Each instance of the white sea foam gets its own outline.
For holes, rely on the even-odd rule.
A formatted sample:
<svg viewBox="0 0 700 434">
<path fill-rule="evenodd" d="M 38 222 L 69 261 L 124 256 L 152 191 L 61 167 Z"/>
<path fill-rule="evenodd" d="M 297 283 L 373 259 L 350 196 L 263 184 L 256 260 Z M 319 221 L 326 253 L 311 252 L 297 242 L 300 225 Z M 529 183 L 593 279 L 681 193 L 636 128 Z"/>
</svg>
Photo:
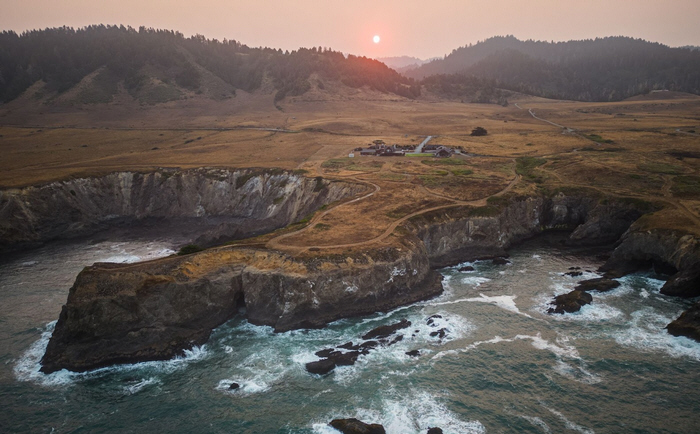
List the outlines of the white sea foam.
<svg viewBox="0 0 700 434">
<path fill-rule="evenodd" d="M 154 377 L 150 377 L 148 378 L 142 379 L 134 383 L 124 387 L 123 390 L 126 395 L 132 395 L 137 393 L 148 386 L 155 384 L 160 384 L 161 382 L 160 380 Z"/>
<path fill-rule="evenodd" d="M 628 329 L 614 333 L 613 337 L 618 344 L 647 352 L 663 352 L 672 357 L 686 357 L 700 361 L 700 343 L 684 337 L 674 337 L 665 330 L 665 326 L 678 316 L 665 316 L 658 313 L 651 307 L 646 307 L 631 314 L 631 321 Z"/>
<path fill-rule="evenodd" d="M 565 425 L 567 429 L 578 432 L 582 434 L 595 434 L 595 431 L 592 430 L 577 424 L 568 419 L 564 414 L 541 403 L 542 406 L 560 419 Z"/>
<path fill-rule="evenodd" d="M 535 335 L 517 335 L 512 338 L 504 338 L 497 336 L 488 340 L 474 342 L 461 349 L 443 351 L 436 354 L 432 358 L 432 360 L 438 360 L 446 356 L 459 354 L 468 352 L 482 345 L 488 344 L 509 343 L 521 340 L 528 340 L 532 341 L 532 346 L 538 349 L 549 351 L 558 357 L 563 357 L 573 359 L 580 359 L 578 352 L 574 346 L 568 344 L 569 339 L 565 337 L 561 337 L 557 338 L 557 342 L 553 343 L 542 338 L 540 332 Z"/>
<path fill-rule="evenodd" d="M 464 421 L 439 401 L 437 397 L 425 391 L 412 391 L 408 393 L 388 392 L 377 405 L 373 405 L 371 409 L 361 407 L 354 410 L 350 413 L 345 409 L 331 413 L 322 421 L 316 421 L 311 424 L 314 434 L 337 434 L 337 431 L 329 427 L 325 421 L 340 417 L 353 417 L 368 423 L 378 423 L 384 426 L 388 434 L 423 434 L 431 427 L 440 427 L 445 434 L 467 434 L 486 433 L 485 428 L 479 421 Z"/>
<path fill-rule="evenodd" d="M 480 293 L 480 297 L 476 298 L 472 298 L 466 299 L 466 301 L 473 302 L 481 302 L 493 304 L 505 310 L 513 312 L 527 317 L 532 318 L 531 316 L 527 314 L 520 311 L 515 302 L 517 296 L 513 295 L 487 296 Z"/>
<path fill-rule="evenodd" d="M 461 278 L 461 284 L 477 287 L 483 284 L 484 283 L 491 281 L 491 279 L 483 277 L 477 276 L 469 276 Z"/>
<path fill-rule="evenodd" d="M 205 345 L 184 351 L 182 356 L 178 356 L 166 361 L 155 361 L 116 365 L 80 373 L 69 371 L 64 369 L 50 374 L 40 373 L 42 358 L 55 327 L 57 320 L 46 325 L 41 335 L 17 361 L 14 368 L 14 374 L 19 381 L 30 381 L 47 387 L 66 386 L 73 384 L 77 381 L 94 378 L 116 372 L 137 371 L 143 369 L 153 370 L 163 373 L 168 373 L 180 369 L 190 363 L 204 359 L 209 355 Z"/>
<path fill-rule="evenodd" d="M 450 312 L 440 311 L 435 313 L 442 317 L 435 317 L 431 314 L 421 312 L 406 316 L 412 324 L 407 329 L 399 330 L 395 335 L 403 335 L 402 340 L 390 346 L 379 346 L 372 350 L 366 355 L 360 357 L 353 366 L 340 366 L 335 368 L 333 377 L 334 381 L 340 384 L 350 384 L 366 372 L 377 366 L 385 366 L 384 373 L 380 379 L 389 381 L 393 378 L 399 376 L 407 376 L 414 372 L 415 364 L 420 364 L 423 356 L 433 352 L 432 348 L 439 347 L 466 337 L 475 330 L 475 326 L 464 317 Z M 300 365 L 319 359 L 313 354 L 317 349 L 300 351 L 292 358 Z M 421 357 L 406 356 L 406 352 L 417 349 L 421 352 Z M 429 335 L 445 328 L 446 335 L 442 338 Z M 428 318 L 432 316 L 430 326 L 428 322 Z"/>
</svg>

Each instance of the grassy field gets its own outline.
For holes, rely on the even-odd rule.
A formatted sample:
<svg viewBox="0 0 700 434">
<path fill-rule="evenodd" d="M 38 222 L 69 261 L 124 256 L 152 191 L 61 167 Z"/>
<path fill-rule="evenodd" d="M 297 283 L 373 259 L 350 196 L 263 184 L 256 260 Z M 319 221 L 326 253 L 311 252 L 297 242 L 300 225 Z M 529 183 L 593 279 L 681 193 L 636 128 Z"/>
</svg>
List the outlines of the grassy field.
<svg viewBox="0 0 700 434">
<path fill-rule="evenodd" d="M 149 170 L 159 167 L 275 167 L 306 170 L 307 176 L 353 179 L 379 187 L 375 195 L 351 205 L 330 210 L 309 230 L 284 240 L 292 246 L 329 246 L 375 239 L 410 214 L 438 206 L 463 203 L 482 208 L 489 197 L 508 188 L 524 194 L 567 188 L 585 188 L 609 195 L 660 201 L 670 208 L 677 208 L 687 221 L 697 223 L 700 206 L 700 135 L 690 131 L 700 131 L 700 96 L 667 93 L 667 100 L 650 95 L 615 103 L 581 103 L 520 96 L 508 106 L 409 100 L 365 90 L 356 90 L 289 98 L 274 106 L 271 94 L 236 92 L 236 96 L 219 102 L 188 97 L 159 104 L 136 104 L 115 100 L 107 104 L 44 106 L 23 98 L 0 107 L 0 187 L 9 188 L 124 170 Z M 462 147 L 466 155 L 440 159 L 421 154 L 416 157 L 347 157 L 354 150 L 380 138 L 388 144 L 417 145 L 428 135 L 435 136 L 430 143 Z M 533 118 L 526 109 L 532 109 L 538 116 L 568 127 L 563 129 Z M 484 137 L 470 137 L 471 130 L 480 125 L 490 132 Z M 105 101 L 105 95 L 88 95 L 88 100 Z"/>
</svg>

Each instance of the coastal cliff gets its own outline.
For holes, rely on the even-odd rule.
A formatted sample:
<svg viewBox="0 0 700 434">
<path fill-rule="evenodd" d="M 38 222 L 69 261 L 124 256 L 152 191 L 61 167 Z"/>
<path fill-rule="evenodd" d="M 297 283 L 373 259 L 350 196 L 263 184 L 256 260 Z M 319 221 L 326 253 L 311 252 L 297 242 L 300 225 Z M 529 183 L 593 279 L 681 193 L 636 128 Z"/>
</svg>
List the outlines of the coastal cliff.
<svg viewBox="0 0 700 434">
<path fill-rule="evenodd" d="M 326 204 L 353 196 L 366 190 L 366 186 L 358 183 L 308 178 L 296 173 L 275 169 L 239 169 L 202 168 L 189 170 L 165 169 L 147 173 L 131 172 L 116 172 L 100 177 L 80 178 L 20 189 L 0 190 L 0 252 L 35 246 L 51 240 L 86 236 L 110 227 L 127 226 L 155 220 L 162 226 L 196 228 L 197 238 L 190 240 L 203 247 L 271 231 L 299 220 Z"/>
<path fill-rule="evenodd" d="M 42 371 L 48 373 L 63 369 L 83 371 L 117 363 L 168 359 L 195 345 L 206 343 L 212 329 L 231 318 L 244 306 L 247 319 L 253 324 L 270 326 L 279 332 L 293 329 L 320 327 L 336 319 L 382 311 L 432 297 L 442 292 L 441 276 L 430 268 L 426 255 L 417 241 L 406 240 L 402 247 L 381 249 L 349 257 L 294 258 L 278 252 L 244 248 L 225 247 L 189 255 L 130 265 L 96 264 L 83 270 L 72 287 L 42 361 Z"/>
<path fill-rule="evenodd" d="M 254 324 L 271 326 L 278 332 L 301 328 L 317 328 L 337 319 L 383 311 L 435 296 L 442 291 L 439 274 L 433 269 L 475 259 L 504 255 L 513 244 L 548 230 L 570 231 L 569 242 L 576 245 L 609 244 L 624 236 L 611 258 L 611 262 L 628 263 L 637 257 L 623 252 L 639 252 L 639 245 L 665 245 L 655 254 L 681 271 L 692 268 L 697 254 L 697 239 L 680 237 L 675 242 L 666 237 L 641 243 L 632 223 L 655 208 L 652 204 L 622 199 L 602 199 L 596 196 L 558 194 L 549 196 L 497 198 L 484 207 L 457 206 L 444 208 L 413 217 L 397 230 L 393 243 L 335 253 L 317 250 L 294 254 L 260 248 L 230 246 L 211 249 L 182 257 L 173 257 L 134 265 L 96 264 L 81 272 L 70 292 L 42 362 L 44 373 L 65 368 L 80 371 L 116 363 L 170 358 L 183 350 L 206 342 L 211 330 L 234 316 L 244 306 L 246 319 Z M 687 254 L 678 256 L 678 243 L 695 246 Z"/>
</svg>

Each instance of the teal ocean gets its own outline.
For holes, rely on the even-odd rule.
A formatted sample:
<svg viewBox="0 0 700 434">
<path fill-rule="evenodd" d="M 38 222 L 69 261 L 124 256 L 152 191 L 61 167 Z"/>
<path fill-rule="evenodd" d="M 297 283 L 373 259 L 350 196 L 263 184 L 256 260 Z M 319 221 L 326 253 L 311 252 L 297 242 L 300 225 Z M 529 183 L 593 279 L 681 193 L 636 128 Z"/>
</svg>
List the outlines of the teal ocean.
<svg viewBox="0 0 700 434">
<path fill-rule="evenodd" d="M 620 278 L 621 286 L 606 294 L 593 293 L 593 303 L 575 314 L 552 316 L 545 313 L 552 296 L 570 291 L 578 280 L 596 277 L 595 269 L 601 264 L 593 252 L 566 250 L 543 238 L 513 249 L 509 265 L 497 266 L 486 260 L 443 269 L 445 293 L 440 297 L 385 313 L 333 323 L 324 329 L 274 334 L 271 328 L 250 325 L 240 315 L 214 331 L 208 343 L 175 360 L 118 366 L 80 374 L 63 371 L 48 375 L 39 373 L 39 362 L 72 282 L 81 268 L 96 261 L 128 262 L 172 254 L 169 240 L 80 242 L 53 245 L 4 260 L 0 264 L 0 432 L 75 433 L 335 433 L 326 423 L 337 417 L 352 417 L 384 425 L 388 433 L 404 434 L 425 433 L 429 427 L 441 427 L 445 433 L 692 433 L 700 431 L 700 403 L 695 396 L 700 387 L 700 343 L 668 335 L 663 328 L 692 302 L 659 295 L 663 277 L 646 272 Z M 316 351 L 359 339 L 368 330 L 406 318 L 412 323 L 400 343 L 372 351 L 353 366 L 340 367 L 324 378 L 308 374 L 304 368 Z M 584 275 L 576 278 L 563 275 L 571 267 L 581 267 Z M 470 265 L 476 270 L 460 273 L 459 267 Z M 420 350 L 418 358 L 405 355 L 409 350 Z M 445 337 L 430 335 L 443 328 Z M 242 386 L 230 392 L 232 381 Z"/>
</svg>

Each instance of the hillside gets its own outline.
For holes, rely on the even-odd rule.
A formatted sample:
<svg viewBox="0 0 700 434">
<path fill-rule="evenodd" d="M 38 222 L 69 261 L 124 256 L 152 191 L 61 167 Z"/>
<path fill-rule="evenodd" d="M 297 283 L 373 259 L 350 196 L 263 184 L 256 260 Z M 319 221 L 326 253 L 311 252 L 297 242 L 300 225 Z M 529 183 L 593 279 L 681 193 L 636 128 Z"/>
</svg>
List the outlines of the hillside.
<svg viewBox="0 0 700 434">
<path fill-rule="evenodd" d="M 457 74 L 453 77 L 433 78 L 433 87 L 445 87 L 445 93 L 456 82 L 474 82 L 473 77 L 491 80 L 496 87 L 549 98 L 589 101 L 615 101 L 661 89 L 700 94 L 700 52 L 684 48 L 673 48 L 660 44 L 624 37 L 613 37 L 553 43 L 541 41 L 521 41 L 512 36 L 492 38 L 476 44 L 458 48 L 443 59 L 437 59 L 404 74 L 417 80 L 436 75 L 445 76 Z M 450 85 L 434 84 L 445 79 Z"/>
<path fill-rule="evenodd" d="M 339 82 L 351 88 L 367 87 L 373 90 L 414 98 L 420 94 L 420 87 L 378 61 L 314 47 L 290 52 L 268 48 L 252 48 L 232 40 L 211 40 L 199 35 L 187 38 L 176 31 L 98 25 L 75 29 L 65 27 L 25 32 L 20 35 L 5 31 L 0 34 L 0 101 L 12 101 L 36 84 L 39 97 L 48 97 L 53 101 L 69 100 L 79 103 L 110 103 L 123 89 L 133 98 L 143 103 L 152 104 L 182 99 L 187 92 L 218 100 L 235 97 L 236 90 L 255 91 L 267 81 L 271 82 L 275 92 L 275 102 L 285 97 L 303 94 L 314 86 L 323 88 L 323 81 Z"/>
</svg>

